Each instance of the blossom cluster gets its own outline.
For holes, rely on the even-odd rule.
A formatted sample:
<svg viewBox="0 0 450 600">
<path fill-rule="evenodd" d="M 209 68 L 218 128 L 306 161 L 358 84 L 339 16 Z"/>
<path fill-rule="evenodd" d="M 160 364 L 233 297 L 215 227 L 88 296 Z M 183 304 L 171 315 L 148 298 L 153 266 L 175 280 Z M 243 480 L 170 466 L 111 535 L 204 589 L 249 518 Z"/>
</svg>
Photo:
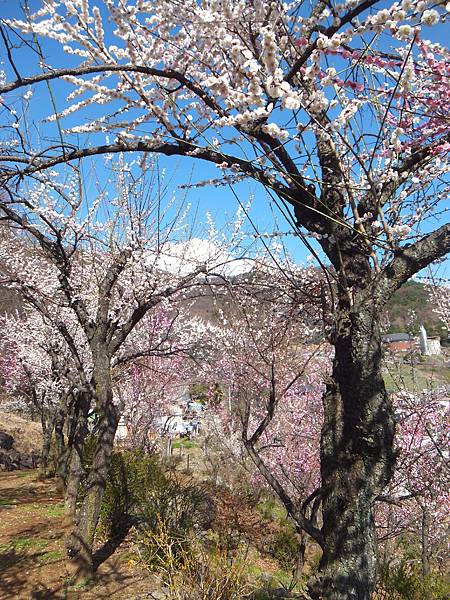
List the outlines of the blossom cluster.
<svg viewBox="0 0 450 600">
<path fill-rule="evenodd" d="M 257 151 L 256 160 L 268 160 L 279 175 L 264 177 L 270 187 L 292 169 L 292 163 L 304 161 L 302 169 L 321 183 L 320 162 L 315 150 L 296 156 L 308 135 L 328 140 L 339 159 L 349 206 L 344 218 L 369 240 L 392 248 L 417 234 L 414 211 L 400 194 L 422 196 L 422 219 L 435 208 L 436 189 L 428 190 L 442 173 L 448 173 L 447 107 L 449 99 L 449 51 L 444 45 L 423 40 L 428 28 L 448 21 L 449 4 L 432 5 L 428 0 L 401 0 L 382 7 L 365 8 L 356 1 L 336 3 L 305 15 L 294 3 L 281 5 L 265 1 L 225 3 L 212 1 L 200 4 L 194 0 L 178 5 L 169 0 L 128 2 L 124 11 L 120 2 L 108 0 L 104 12 L 88 1 L 45 2 L 41 9 L 24 20 L 15 19 L 8 23 L 23 32 L 55 40 L 66 54 L 79 57 L 81 67 L 99 67 L 99 73 L 64 75 L 64 79 L 71 88 L 66 108 L 49 119 L 72 120 L 80 112 L 80 122 L 66 127 L 65 133 L 115 133 L 117 142 L 145 140 L 157 151 L 160 145 L 190 142 L 186 155 L 206 157 L 205 149 L 226 150 L 237 129 L 245 156 L 247 144 Z M 419 184 L 411 187 L 408 173 L 399 173 L 396 166 L 414 156 L 419 146 L 429 146 L 434 160 L 420 166 Z M 384 194 L 397 202 L 397 210 L 383 209 L 384 200 L 378 205 L 380 229 L 356 209 L 358 202 L 369 195 L 373 204 Z M 93 117 L 85 110 L 96 104 L 104 109 L 101 117 Z M 367 34 L 374 36 L 373 44 L 363 50 L 362 41 Z M 448 191 L 439 190 L 437 198 L 444 207 Z M 285 151 L 293 159 L 279 167 Z M 108 67 L 123 65 L 123 71 L 108 71 Z M 390 42 L 377 43 L 386 35 Z"/>
</svg>

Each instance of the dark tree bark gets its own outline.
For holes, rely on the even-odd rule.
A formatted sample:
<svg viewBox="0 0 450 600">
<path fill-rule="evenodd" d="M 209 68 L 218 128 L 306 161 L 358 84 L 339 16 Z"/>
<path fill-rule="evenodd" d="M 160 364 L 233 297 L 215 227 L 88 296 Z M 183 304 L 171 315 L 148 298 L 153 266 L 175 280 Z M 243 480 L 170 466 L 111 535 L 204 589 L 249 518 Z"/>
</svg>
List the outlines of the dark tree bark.
<svg viewBox="0 0 450 600">
<path fill-rule="evenodd" d="M 75 516 L 78 494 L 84 471 L 82 464 L 82 448 L 79 444 L 75 444 L 70 454 L 68 478 L 66 482 L 64 512 L 66 521 L 73 522 Z"/>
<path fill-rule="evenodd" d="M 49 413 L 50 412 L 42 408 L 41 418 L 42 434 L 42 443 L 38 477 L 44 479 L 50 476 L 49 463 L 52 439 L 55 426 L 56 415 Z"/>
<path fill-rule="evenodd" d="M 296 562 L 293 571 L 293 580 L 300 582 L 302 578 L 303 574 L 303 570 L 305 565 L 305 557 L 306 549 L 305 536 L 304 531 L 298 528 L 297 534 L 299 545 L 299 550 Z"/>
<path fill-rule="evenodd" d="M 120 416 L 120 409 L 113 404 L 113 399 L 111 375 L 111 367 L 109 357 L 104 355 L 94 360 L 93 386 L 95 390 L 96 411 L 99 415 L 95 440 L 95 447 L 92 465 L 86 480 L 86 490 L 84 498 L 77 515 L 77 523 L 66 543 L 67 551 L 75 566 L 77 580 L 93 577 L 94 567 L 92 550 L 96 528 L 98 523 L 106 483 L 109 470 L 115 435 Z"/>
<path fill-rule="evenodd" d="M 64 492 L 68 465 L 68 450 L 65 439 L 64 432 L 64 427 L 67 415 L 65 410 L 60 407 L 55 422 L 55 441 L 57 456 L 56 472 L 57 482 L 57 487 L 60 492 Z"/>
<path fill-rule="evenodd" d="M 375 272 L 369 268 L 369 258 L 362 245 L 358 248 L 344 231 L 336 232 L 324 246 L 337 271 L 337 303 L 334 316 L 334 329 L 330 338 L 335 350 L 331 379 L 324 395 L 324 421 L 321 440 L 322 514 L 323 555 L 320 564 L 320 575 L 313 588 L 313 597 L 323 600 L 371 600 L 377 580 L 378 552 L 373 513 L 375 500 L 391 478 L 395 464 L 394 436 L 395 422 L 392 404 L 386 391 L 381 370 L 381 340 L 380 323 L 384 307 L 395 291 L 415 273 L 436 258 L 446 253 L 450 246 L 450 227 L 445 225 L 412 246 L 397 251 L 389 264 L 381 271 Z"/>
<path fill-rule="evenodd" d="M 88 414 L 90 406 L 90 395 L 85 391 L 77 391 L 70 416 L 67 446 L 67 473 L 65 479 L 65 520 L 73 524 L 75 517 L 78 495 L 84 472 L 83 464 L 84 460 L 84 445 L 88 431 Z"/>
<path fill-rule="evenodd" d="M 422 577 L 425 578 L 430 574 L 430 510 L 426 505 L 421 506 L 422 510 L 421 537 L 421 557 Z"/>
<path fill-rule="evenodd" d="M 327 386 L 323 401 L 325 418 L 322 432 L 321 455 L 323 534 L 323 554 L 320 564 L 320 577 L 316 585 L 315 597 L 333 600 L 370 600 L 376 583 L 378 555 L 373 514 L 374 501 L 391 476 L 395 461 L 393 446 L 395 424 L 392 406 L 386 391 L 381 371 L 381 343 L 378 319 L 369 305 L 368 309 L 359 306 L 354 309 L 341 308 L 336 317 L 335 352 L 331 382 Z"/>
<path fill-rule="evenodd" d="M 69 436 L 71 442 L 73 438 L 68 435 L 66 440 L 65 429 L 70 431 L 70 418 L 71 416 L 70 411 L 71 399 L 73 399 L 73 390 L 64 394 L 56 413 L 55 420 L 54 431 L 56 455 L 56 469 L 57 487 L 60 493 L 65 493 L 67 478 L 68 480 L 68 472 L 70 455 Z M 74 422 L 73 427 L 76 427 Z"/>
</svg>

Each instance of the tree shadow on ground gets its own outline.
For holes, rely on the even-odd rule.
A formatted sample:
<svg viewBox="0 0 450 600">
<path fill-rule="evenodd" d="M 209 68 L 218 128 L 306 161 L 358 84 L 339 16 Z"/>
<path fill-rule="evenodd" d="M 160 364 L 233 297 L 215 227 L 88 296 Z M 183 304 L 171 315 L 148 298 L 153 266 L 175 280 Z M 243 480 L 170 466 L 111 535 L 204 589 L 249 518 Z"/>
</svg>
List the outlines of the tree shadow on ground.
<svg viewBox="0 0 450 600">
<path fill-rule="evenodd" d="M 54 501 L 62 501 L 62 496 L 54 490 L 54 480 L 44 480 L 37 482 L 33 480 L 34 486 L 30 487 L 28 477 L 21 486 L 13 485 L 10 487 L 2 487 L 0 490 L 0 499 L 5 502 L 9 501 L 17 506 L 22 504 L 39 503 L 43 503 L 50 504 Z M 51 499 L 49 499 L 49 493 L 51 490 Z M 3 508 L 7 508 L 8 505 L 4 504 Z"/>
<path fill-rule="evenodd" d="M 43 565 L 42 559 L 44 559 L 47 553 L 45 549 L 30 553 L 24 554 L 12 548 L 0 556 L 0 599 L 5 600 L 16 600 L 20 598 L 28 598 L 36 600 L 56 600 L 85 598 L 92 600 L 108 600 L 112 598 L 127 597 L 127 592 L 131 594 L 135 592 L 136 578 L 132 573 L 125 573 L 119 561 L 111 561 L 107 564 L 102 566 L 101 572 L 97 572 L 95 578 L 91 581 L 84 582 L 76 586 L 71 586 L 71 579 L 66 567 L 65 557 L 45 562 L 45 566 L 51 568 L 54 572 L 59 573 L 59 581 L 52 582 L 44 581 L 41 576 Z"/>
<path fill-rule="evenodd" d="M 131 522 L 127 527 L 126 527 L 118 534 L 114 537 L 108 540 L 99 548 L 94 552 L 93 557 L 93 563 L 95 571 L 97 571 L 100 565 L 106 561 L 110 557 L 114 554 L 114 553 L 125 540 L 128 533 L 132 526 Z"/>
</svg>

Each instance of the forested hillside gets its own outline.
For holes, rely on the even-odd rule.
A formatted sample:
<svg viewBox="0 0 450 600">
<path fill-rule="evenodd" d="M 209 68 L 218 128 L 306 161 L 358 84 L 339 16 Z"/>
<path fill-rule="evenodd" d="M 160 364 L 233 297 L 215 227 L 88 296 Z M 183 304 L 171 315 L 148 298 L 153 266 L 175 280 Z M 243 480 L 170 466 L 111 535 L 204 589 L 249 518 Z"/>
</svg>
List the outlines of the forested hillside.
<svg viewBox="0 0 450 600">
<path fill-rule="evenodd" d="M 409 331 L 412 327 L 413 332 L 417 333 L 420 325 L 424 325 L 429 335 L 445 337 L 445 331 L 442 323 L 434 311 L 434 307 L 429 295 L 426 285 L 415 281 L 409 281 L 396 292 L 388 304 L 389 333 Z"/>
</svg>

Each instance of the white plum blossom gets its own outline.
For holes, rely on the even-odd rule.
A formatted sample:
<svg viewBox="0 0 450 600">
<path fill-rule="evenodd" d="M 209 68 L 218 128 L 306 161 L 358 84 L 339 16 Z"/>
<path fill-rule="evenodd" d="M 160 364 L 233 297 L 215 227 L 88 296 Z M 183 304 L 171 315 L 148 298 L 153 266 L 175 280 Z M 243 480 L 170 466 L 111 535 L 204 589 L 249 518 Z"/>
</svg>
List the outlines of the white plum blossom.
<svg viewBox="0 0 450 600">
<path fill-rule="evenodd" d="M 269 135 L 282 141 L 289 139 L 289 132 L 280 128 L 276 123 L 272 122 L 266 124 L 262 126 L 263 131 Z"/>
<path fill-rule="evenodd" d="M 409 25 L 404 24 L 406 25 L 404 25 L 399 26 L 397 31 L 399 38 L 403 39 L 407 39 L 410 38 L 413 33 L 413 28 Z"/>
<path fill-rule="evenodd" d="M 436 10 L 432 9 L 428 10 L 425 10 L 422 15 L 421 20 L 422 23 L 426 25 L 434 25 L 438 23 L 439 21 L 439 14 Z"/>
</svg>

